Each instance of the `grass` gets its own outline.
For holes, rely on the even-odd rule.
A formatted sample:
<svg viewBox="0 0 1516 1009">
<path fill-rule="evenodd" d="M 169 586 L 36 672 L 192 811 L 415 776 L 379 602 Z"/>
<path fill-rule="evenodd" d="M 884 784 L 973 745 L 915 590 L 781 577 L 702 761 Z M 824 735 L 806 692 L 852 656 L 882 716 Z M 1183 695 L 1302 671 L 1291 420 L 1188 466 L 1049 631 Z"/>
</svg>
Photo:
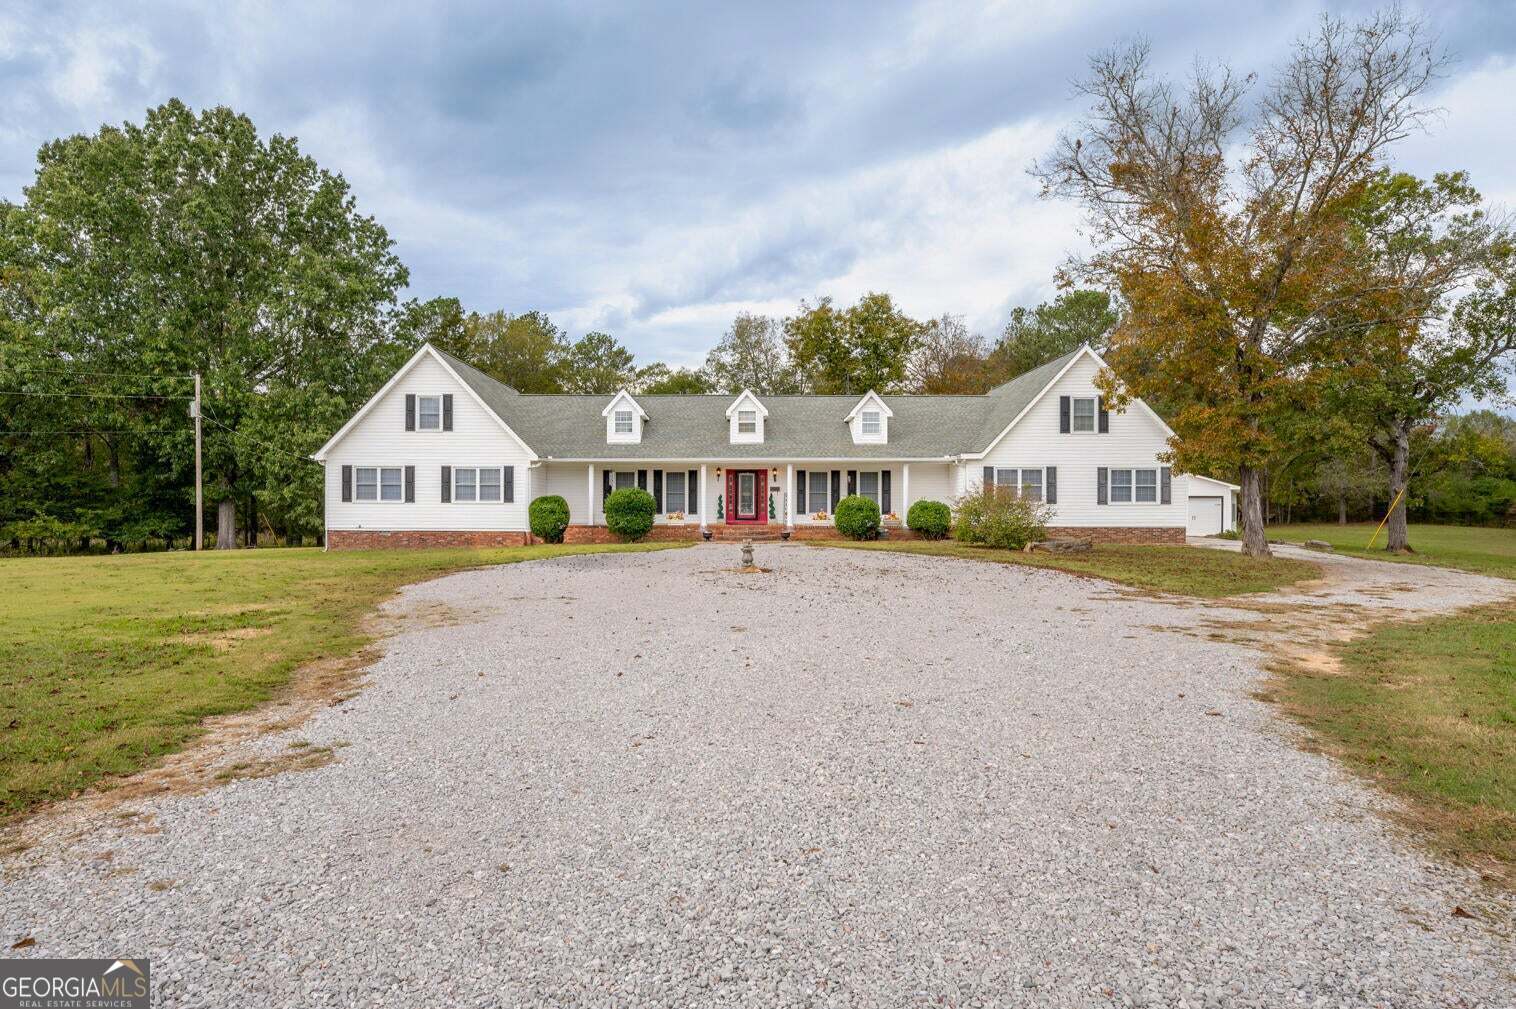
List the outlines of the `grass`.
<svg viewBox="0 0 1516 1009">
<path fill-rule="evenodd" d="M 1516 890 L 1516 603 L 1506 602 L 1424 621 L 1385 625 L 1341 647 L 1341 674 L 1284 671 L 1278 690 L 1286 709 L 1312 731 L 1321 747 L 1407 802 L 1405 818 L 1440 850 L 1485 869 L 1490 876 Z"/>
<path fill-rule="evenodd" d="M 468 568 L 571 554 L 658 549 L 666 544 L 405 551 L 322 551 L 299 549 L 0 560 L 6 603 L 0 610 L 0 685 L 5 701 L 0 723 L 0 822 L 105 778 L 137 771 L 196 737 L 207 717 L 245 710 L 271 698 L 307 662 L 355 653 L 370 640 L 362 618 L 401 585 Z"/>
<path fill-rule="evenodd" d="M 1366 546 L 1374 532 L 1375 524 L 1294 524 L 1268 527 L 1269 538 L 1299 543 L 1307 539 L 1318 539 L 1330 543 L 1337 552 L 1383 560 L 1444 566 L 1485 574 L 1516 579 L 1516 529 L 1412 524 L 1409 528 L 1410 544 L 1415 552 L 1411 554 L 1392 554 L 1383 549 L 1384 533 L 1380 531 L 1377 549 L 1367 550 Z"/>
<path fill-rule="evenodd" d="M 1107 580 L 1141 589 L 1206 598 L 1216 598 L 1268 591 L 1320 576 L 1317 565 L 1296 559 L 1274 558 L 1260 562 L 1232 552 L 1200 547 L 1135 545 L 1097 545 L 1087 552 L 1073 554 L 1027 553 L 962 544 L 952 540 L 934 541 L 909 540 L 876 542 L 816 541 L 818 546 L 951 557 L 1058 570 Z"/>
</svg>

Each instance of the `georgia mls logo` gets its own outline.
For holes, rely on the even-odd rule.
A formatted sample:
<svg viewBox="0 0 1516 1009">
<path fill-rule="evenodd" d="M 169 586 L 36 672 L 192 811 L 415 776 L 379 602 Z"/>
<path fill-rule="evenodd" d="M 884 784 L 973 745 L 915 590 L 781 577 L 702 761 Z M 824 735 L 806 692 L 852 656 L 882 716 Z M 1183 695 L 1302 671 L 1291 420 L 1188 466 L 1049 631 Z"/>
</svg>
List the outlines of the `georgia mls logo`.
<svg viewBox="0 0 1516 1009">
<path fill-rule="evenodd" d="M 150 1001 L 150 964 L 147 959 L 22 959 L 0 960 L 0 1009 L 146 1009 Z"/>
</svg>

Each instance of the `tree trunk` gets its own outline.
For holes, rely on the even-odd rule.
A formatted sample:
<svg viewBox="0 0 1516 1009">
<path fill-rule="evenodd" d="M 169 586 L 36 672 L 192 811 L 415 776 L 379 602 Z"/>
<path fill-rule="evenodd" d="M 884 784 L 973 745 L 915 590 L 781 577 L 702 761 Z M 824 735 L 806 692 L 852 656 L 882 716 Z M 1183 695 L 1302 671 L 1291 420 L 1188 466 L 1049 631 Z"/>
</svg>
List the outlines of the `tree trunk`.
<svg viewBox="0 0 1516 1009">
<path fill-rule="evenodd" d="M 1390 500 L 1392 508 L 1387 519 L 1387 550 L 1399 553 L 1411 552 L 1408 536 L 1406 497 L 1408 493 L 1410 427 L 1405 425 L 1398 425 L 1395 430 L 1392 456 L 1390 462 Z"/>
<path fill-rule="evenodd" d="M 1262 470 L 1244 465 L 1241 469 L 1241 518 L 1243 534 L 1243 552 L 1250 556 L 1259 558 L 1271 556 L 1264 526 L 1261 486 Z"/>
<path fill-rule="evenodd" d="M 1338 506 L 1338 525 L 1347 525 L 1347 507 L 1346 496 L 1340 493 L 1337 500 Z"/>
<path fill-rule="evenodd" d="M 228 498 L 218 502 L 217 515 L 217 526 L 216 549 L 234 549 L 236 545 L 236 508 L 234 499 Z"/>
</svg>

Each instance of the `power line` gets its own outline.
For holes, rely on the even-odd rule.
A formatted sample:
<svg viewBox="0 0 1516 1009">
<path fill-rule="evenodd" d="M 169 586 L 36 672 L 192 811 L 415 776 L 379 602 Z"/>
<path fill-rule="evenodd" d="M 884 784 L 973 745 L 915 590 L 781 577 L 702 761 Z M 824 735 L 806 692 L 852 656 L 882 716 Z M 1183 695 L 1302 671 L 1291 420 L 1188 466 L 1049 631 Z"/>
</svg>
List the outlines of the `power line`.
<svg viewBox="0 0 1516 1009">
<path fill-rule="evenodd" d="M 0 430 L 0 436 L 48 436 L 71 435 L 133 435 L 148 436 L 154 433 L 140 430 L 124 429 L 105 430 L 97 429 L 71 429 L 67 430 L 34 431 L 18 430 Z"/>
<path fill-rule="evenodd" d="M 193 400 L 193 395 L 145 394 L 91 393 L 59 392 L 40 392 L 16 390 L 0 390 L 0 396 L 56 397 L 71 398 L 131 399 L 142 400 Z"/>
<path fill-rule="evenodd" d="M 139 378 L 193 381 L 194 376 L 170 373 L 129 372 L 101 370 L 42 367 L 23 364 L 9 366 L 10 370 L 41 373 Z"/>
</svg>

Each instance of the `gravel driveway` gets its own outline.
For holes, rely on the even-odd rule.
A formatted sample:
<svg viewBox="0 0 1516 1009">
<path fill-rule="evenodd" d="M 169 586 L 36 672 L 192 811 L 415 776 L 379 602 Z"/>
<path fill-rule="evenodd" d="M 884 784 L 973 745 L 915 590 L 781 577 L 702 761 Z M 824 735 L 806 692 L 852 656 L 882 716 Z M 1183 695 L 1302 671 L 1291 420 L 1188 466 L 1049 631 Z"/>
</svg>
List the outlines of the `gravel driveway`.
<svg viewBox="0 0 1516 1009">
<path fill-rule="evenodd" d="M 1465 872 L 1433 865 L 1372 813 L 1382 801 L 1324 758 L 1297 750 L 1272 708 L 1249 697 L 1261 674 L 1259 652 L 1193 630 L 1219 610 L 1150 599 L 1054 572 L 896 555 L 761 544 L 762 575 L 735 575 L 735 545 L 636 555 L 577 557 L 460 574 L 407 589 L 393 609 L 426 616 L 392 639 L 358 697 L 256 745 L 267 756 L 302 741 L 338 747 L 331 765 L 133 804 L 137 819 L 104 818 L 89 832 L 12 858 L 0 902 L 6 941 L 34 935 L 37 945 L 12 955 L 148 955 L 163 1005 L 503 1005 L 1511 1006 L 1516 1000 L 1508 916 Z M 1299 597 L 1312 605 L 1451 607 L 1509 592 L 1509 582 L 1339 559 L 1332 588 Z M 1478 910 L 1482 921 L 1451 916 L 1455 905 Z M 1413 578 L 1417 593 L 1383 590 Z"/>
</svg>

